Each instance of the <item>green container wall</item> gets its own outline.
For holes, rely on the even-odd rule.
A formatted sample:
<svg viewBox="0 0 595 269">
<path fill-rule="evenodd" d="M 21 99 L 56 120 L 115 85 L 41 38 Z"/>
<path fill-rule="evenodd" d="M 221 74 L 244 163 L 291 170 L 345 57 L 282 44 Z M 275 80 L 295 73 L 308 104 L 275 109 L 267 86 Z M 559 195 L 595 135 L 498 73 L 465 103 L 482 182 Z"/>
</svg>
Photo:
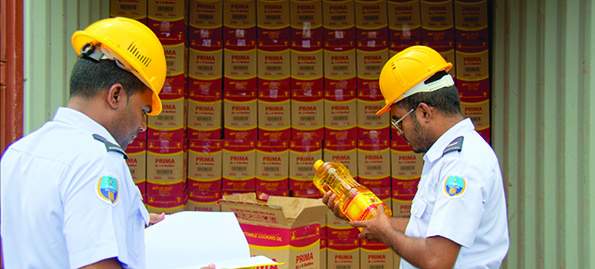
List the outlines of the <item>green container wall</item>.
<svg viewBox="0 0 595 269">
<path fill-rule="evenodd" d="M 535 1 L 517 0 L 494 0 L 492 8 L 493 19 L 492 52 L 492 144 L 500 160 L 507 189 L 511 246 L 505 265 L 506 268 L 595 268 L 595 208 L 595 71 L 593 67 L 595 52 L 595 21 L 593 15 L 595 3 L 588 0 L 539 0 Z"/>
<path fill-rule="evenodd" d="M 52 118 L 57 108 L 66 105 L 69 95 L 69 83 L 70 73 L 77 57 L 71 42 L 71 36 L 77 30 L 82 30 L 95 21 L 109 17 L 109 0 L 24 0 L 24 7 L 24 120 L 23 133 L 27 134 L 38 128 L 46 121 Z"/>
<path fill-rule="evenodd" d="M 595 240 L 590 240 L 595 234 L 595 73 L 593 69 L 595 50 L 595 19 L 592 15 L 595 6 L 592 0 L 493 0 L 490 4 L 492 8 L 491 65 L 492 75 L 492 143 L 500 159 L 507 190 L 511 244 L 504 268 L 595 268 Z M 76 59 L 70 40 L 72 33 L 99 19 L 109 17 L 109 0 L 55 0 L 49 1 L 25 0 L 25 53 L 24 134 L 29 133 L 51 118 L 58 106 L 64 106 L 68 99 L 68 76 Z"/>
</svg>

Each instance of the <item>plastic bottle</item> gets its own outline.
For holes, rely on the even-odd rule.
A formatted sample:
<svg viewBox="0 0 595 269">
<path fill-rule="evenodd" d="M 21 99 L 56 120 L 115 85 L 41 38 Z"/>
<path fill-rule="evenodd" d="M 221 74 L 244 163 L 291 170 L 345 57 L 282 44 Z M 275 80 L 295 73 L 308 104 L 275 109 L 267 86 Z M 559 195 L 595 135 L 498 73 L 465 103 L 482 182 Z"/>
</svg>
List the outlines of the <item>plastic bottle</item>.
<svg viewBox="0 0 595 269">
<path fill-rule="evenodd" d="M 349 171 L 343 164 L 332 162 L 325 162 L 321 160 L 317 160 L 314 164 L 317 173 L 313 179 L 314 184 L 323 194 L 327 192 L 322 186 L 325 182 L 332 192 L 337 195 L 337 200 L 341 210 L 347 218 L 353 221 L 357 221 L 371 219 L 375 218 L 377 214 L 377 206 L 382 204 L 385 212 L 388 217 L 392 217 L 392 211 L 371 191 L 366 187 L 360 184 L 354 180 Z"/>
</svg>

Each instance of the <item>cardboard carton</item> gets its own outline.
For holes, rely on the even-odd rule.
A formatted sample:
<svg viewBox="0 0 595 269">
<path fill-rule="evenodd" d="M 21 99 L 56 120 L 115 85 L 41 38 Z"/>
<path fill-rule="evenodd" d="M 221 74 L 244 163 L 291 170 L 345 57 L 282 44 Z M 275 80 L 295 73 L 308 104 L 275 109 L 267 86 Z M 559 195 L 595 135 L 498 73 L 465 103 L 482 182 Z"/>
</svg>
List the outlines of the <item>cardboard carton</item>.
<svg viewBox="0 0 595 269">
<path fill-rule="evenodd" d="M 488 8 L 488 1 L 480 0 L 454 0 L 455 24 L 455 28 L 456 40 L 487 40 L 489 35 L 488 30 L 488 16 L 487 12 Z"/>
<path fill-rule="evenodd" d="M 456 47 L 455 51 L 456 57 L 456 67 L 457 73 L 456 84 L 461 97 L 466 99 L 467 102 L 471 102 L 470 98 L 474 98 L 473 102 L 475 102 L 489 98 L 489 72 L 489 58 L 488 41 L 462 41 L 456 43 Z"/>
<path fill-rule="evenodd" d="M 319 159 L 322 159 L 322 140 L 290 140 L 289 166 L 289 190 L 301 190 L 316 189 L 311 178 L 315 177 L 316 171 L 313 167 L 314 162 Z"/>
<path fill-rule="evenodd" d="M 419 0 L 387 0 L 387 11 L 389 34 L 389 40 L 421 40 L 421 21 L 420 4 Z"/>
<path fill-rule="evenodd" d="M 256 39 L 225 39 L 223 49 L 224 47 L 224 90 L 252 90 L 257 89 L 257 58 Z"/>
<path fill-rule="evenodd" d="M 290 15 L 291 35 L 291 39 L 307 39 L 311 38 L 316 39 L 323 39 L 323 27 L 322 6 L 322 2 L 319 0 L 290 0 Z"/>
<path fill-rule="evenodd" d="M 391 176 L 390 147 L 389 140 L 379 139 L 358 139 L 358 181 L 362 184 L 369 187 L 386 187 L 390 188 L 391 184 Z"/>
<path fill-rule="evenodd" d="M 290 90 L 258 90 L 258 135 L 259 139 L 272 140 L 289 140 L 291 137 L 291 115 L 290 94 Z"/>
<path fill-rule="evenodd" d="M 365 269 L 388 268 L 393 268 L 393 259 L 394 257 L 393 250 L 385 244 L 373 241 L 368 241 L 362 238 L 361 242 L 360 253 L 360 267 L 358 268 Z"/>
<path fill-rule="evenodd" d="M 323 90 L 291 90 L 291 139 L 295 140 L 314 139 L 320 140 L 324 138 L 325 131 L 324 124 L 324 113 Z"/>
<path fill-rule="evenodd" d="M 322 40 L 317 40 L 304 39 L 300 40 L 291 40 L 291 53 L 291 89 L 317 90 L 321 90 L 324 88 L 323 67 L 324 61 Z"/>
<path fill-rule="evenodd" d="M 222 175 L 222 157 L 223 145 L 222 140 L 211 140 L 202 139 L 198 140 L 189 140 L 188 159 L 188 176 L 187 186 L 188 190 L 201 191 L 220 191 L 222 183 L 221 179 Z"/>
<path fill-rule="evenodd" d="M 422 40 L 454 40 L 454 21 L 453 4 L 452 0 L 421 0 L 421 13 L 422 35 Z"/>
<path fill-rule="evenodd" d="M 358 170 L 357 143 L 356 139 L 325 139 L 324 142 L 323 152 L 324 160 L 332 162 L 342 163 L 347 168 L 349 172 L 356 181 L 358 180 Z"/>
<path fill-rule="evenodd" d="M 359 239 L 354 239 L 348 238 L 346 239 L 328 239 L 327 252 L 327 257 L 328 267 L 326 268 L 332 269 L 355 268 L 359 268 L 360 262 L 360 254 Z"/>
<path fill-rule="evenodd" d="M 256 39 L 256 0 L 224 0 L 223 3 L 224 16 L 223 21 L 223 35 L 224 39 L 237 38 L 243 38 Z"/>
<path fill-rule="evenodd" d="M 257 0 L 257 39 L 290 39 L 290 5 L 289 0 Z"/>
<path fill-rule="evenodd" d="M 288 185 L 289 169 L 288 165 L 289 159 L 289 148 L 288 141 L 280 140 L 265 140 L 259 139 L 256 144 L 256 190 L 268 193 L 269 195 L 288 196 L 270 193 L 268 192 L 288 191 Z"/>
<path fill-rule="evenodd" d="M 356 100 L 356 90 L 350 90 L 337 89 L 333 90 L 324 90 L 324 105 L 325 111 L 324 115 L 325 129 L 325 139 L 357 139 L 357 123 Z"/>
<path fill-rule="evenodd" d="M 160 115 L 148 117 L 148 125 L 147 132 L 148 140 L 173 140 L 180 141 L 186 139 L 186 122 L 187 118 L 186 107 L 186 101 L 184 97 L 172 97 L 164 93 L 160 94 L 162 105 L 162 111 Z M 164 87 L 165 91 L 168 87 Z"/>
<path fill-rule="evenodd" d="M 223 117 L 224 137 L 226 139 L 244 139 L 253 140 L 257 139 L 258 130 L 258 126 L 257 122 L 258 118 L 257 101 L 257 90 L 224 90 L 223 109 L 224 113 Z"/>
<path fill-rule="evenodd" d="M 291 86 L 290 69 L 290 61 L 291 57 L 290 52 L 290 45 L 289 40 L 280 40 L 274 39 L 268 40 L 258 40 L 257 45 L 257 57 L 258 61 L 257 65 L 258 71 L 258 89 L 261 90 L 267 89 L 274 90 L 290 90 Z"/>
<path fill-rule="evenodd" d="M 222 135 L 222 90 L 211 90 L 205 89 L 197 90 L 191 89 L 189 92 L 189 98 L 187 102 L 187 133 L 188 139 L 220 139 Z"/>
<path fill-rule="evenodd" d="M 323 0 L 323 29 L 324 39 L 355 39 L 355 10 L 354 0 Z"/>
<path fill-rule="evenodd" d="M 185 31 L 177 31 L 175 32 L 156 32 L 156 34 L 163 46 L 164 52 L 166 58 L 167 74 L 164 86 L 186 86 L 187 70 L 187 57 L 188 47 L 186 33 Z"/>
<path fill-rule="evenodd" d="M 160 31 L 184 31 L 186 30 L 188 10 L 187 6 L 188 4 L 186 0 L 181 1 L 175 0 L 148 0 L 147 5 L 148 23 L 148 27 L 155 32 Z"/>
<path fill-rule="evenodd" d="M 224 60 L 223 55 L 223 40 L 219 39 L 191 39 L 188 57 L 188 89 L 201 89 L 220 90 L 222 89 L 223 73 L 223 64 Z"/>
<path fill-rule="evenodd" d="M 384 65 L 389 59 L 388 40 L 376 40 L 370 39 L 368 40 L 357 40 L 356 45 L 357 73 L 358 90 L 367 89 L 374 89 L 379 90 L 379 84 L 378 82 L 381 70 Z"/>
<path fill-rule="evenodd" d="M 387 15 L 387 4 L 386 0 L 355 0 L 355 15 L 356 35 L 356 39 L 381 39 L 385 40 L 388 38 Z"/>
<path fill-rule="evenodd" d="M 222 165 L 223 169 L 222 176 L 222 190 L 255 191 L 256 174 L 256 167 L 255 140 L 235 140 L 227 139 L 223 141 L 223 158 Z"/>
<path fill-rule="evenodd" d="M 288 197 L 270 196 L 266 204 L 258 203 L 254 193 L 226 196 L 218 202 L 222 211 L 235 213 L 249 244 L 251 255 L 263 255 L 283 264 L 277 268 L 292 268 L 309 269 L 320 268 L 320 223 L 328 210 L 326 206 L 320 200 Z"/>
<path fill-rule="evenodd" d="M 186 211 L 212 211 L 219 212 L 218 201 L 221 197 L 221 191 L 197 191 L 188 189 L 188 200 L 186 206 Z"/>
<path fill-rule="evenodd" d="M 145 25 L 147 22 L 147 0 L 110 0 L 110 17 L 125 17 L 137 20 Z"/>
<path fill-rule="evenodd" d="M 325 90 L 332 90 L 336 89 L 353 90 L 357 89 L 356 53 L 355 40 L 344 40 L 336 39 L 334 40 L 324 40 L 324 80 Z"/>
<path fill-rule="evenodd" d="M 190 0 L 189 5 L 189 35 L 191 39 L 209 38 L 216 39 L 221 39 L 223 36 L 223 0 Z"/>
<path fill-rule="evenodd" d="M 358 139 L 390 139 L 389 113 L 385 113 L 381 115 L 376 115 L 376 112 L 380 110 L 385 104 L 384 99 L 379 89 L 358 89 L 357 92 L 356 104 L 357 118 L 357 135 Z"/>
</svg>

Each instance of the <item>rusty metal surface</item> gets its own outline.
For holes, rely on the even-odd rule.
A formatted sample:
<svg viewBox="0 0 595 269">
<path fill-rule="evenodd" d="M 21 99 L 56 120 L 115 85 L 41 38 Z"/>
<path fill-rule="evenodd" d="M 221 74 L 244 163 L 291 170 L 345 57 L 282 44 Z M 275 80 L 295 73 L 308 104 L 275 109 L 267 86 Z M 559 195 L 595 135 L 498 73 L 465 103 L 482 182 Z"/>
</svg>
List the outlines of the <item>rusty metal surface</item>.
<svg viewBox="0 0 595 269">
<path fill-rule="evenodd" d="M 22 136 L 23 132 L 23 25 L 23 2 L 19 0 L 2 0 L 0 9 L 1 17 L 1 44 L 0 48 L 1 52 L 2 69 L 1 73 L 0 106 L 0 155 L 8 145 Z"/>
</svg>

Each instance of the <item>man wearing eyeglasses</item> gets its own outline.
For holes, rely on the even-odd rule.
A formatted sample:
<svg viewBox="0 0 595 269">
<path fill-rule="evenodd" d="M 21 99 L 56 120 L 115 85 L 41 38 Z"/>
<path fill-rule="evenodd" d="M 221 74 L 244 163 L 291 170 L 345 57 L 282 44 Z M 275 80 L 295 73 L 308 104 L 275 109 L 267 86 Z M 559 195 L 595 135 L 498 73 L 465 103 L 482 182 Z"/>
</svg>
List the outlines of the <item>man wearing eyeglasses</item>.
<svg viewBox="0 0 595 269">
<path fill-rule="evenodd" d="M 473 123 L 461 114 L 459 96 L 452 77 L 447 73 L 452 66 L 431 48 L 423 46 L 412 46 L 392 57 L 385 65 L 380 76 L 380 88 L 386 104 L 376 115 L 390 111 L 392 124 L 396 130 L 409 144 L 415 153 L 425 153 L 423 170 L 416 195 L 413 200 L 410 219 L 390 218 L 382 214 L 371 220 L 349 222 L 352 226 L 364 228 L 358 237 L 385 243 L 402 257 L 400 268 L 499 268 L 509 249 L 509 239 L 504 188 L 498 159 L 491 147 L 475 130 Z M 322 199 L 336 215 L 344 218 L 331 192 L 327 192 Z"/>
</svg>

